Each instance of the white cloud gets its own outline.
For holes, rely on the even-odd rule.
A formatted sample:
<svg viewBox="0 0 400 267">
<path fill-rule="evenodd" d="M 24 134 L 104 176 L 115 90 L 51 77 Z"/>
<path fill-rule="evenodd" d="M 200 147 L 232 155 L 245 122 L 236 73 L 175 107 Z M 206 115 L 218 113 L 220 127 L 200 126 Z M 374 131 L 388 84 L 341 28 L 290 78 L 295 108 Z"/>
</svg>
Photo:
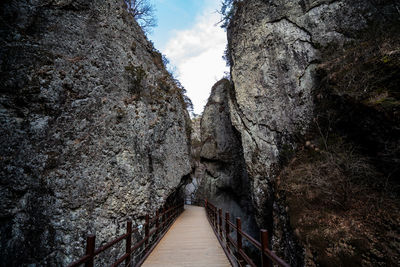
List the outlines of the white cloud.
<svg viewBox="0 0 400 267">
<path fill-rule="evenodd" d="M 225 71 L 228 71 L 225 62 L 222 58 L 223 52 L 226 46 L 226 34 L 223 29 L 215 25 L 219 20 L 219 16 L 215 11 L 215 6 L 214 9 L 210 8 L 197 18 L 195 25 L 189 29 L 175 32 L 174 36 L 168 41 L 164 52 L 170 61 L 177 69 L 178 78 L 186 89 L 189 97 L 192 101 L 194 105 L 195 113 L 201 113 L 208 98 L 212 85 L 223 76 Z"/>
</svg>

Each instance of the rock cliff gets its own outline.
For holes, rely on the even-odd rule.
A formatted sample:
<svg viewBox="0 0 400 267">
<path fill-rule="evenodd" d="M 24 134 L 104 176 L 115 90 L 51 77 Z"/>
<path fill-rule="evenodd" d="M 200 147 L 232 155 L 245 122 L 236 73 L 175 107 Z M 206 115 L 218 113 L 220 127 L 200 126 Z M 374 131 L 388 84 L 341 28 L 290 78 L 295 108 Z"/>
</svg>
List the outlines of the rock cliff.
<svg viewBox="0 0 400 267">
<path fill-rule="evenodd" d="M 200 162 L 201 142 L 201 132 L 200 128 L 201 116 L 197 116 L 191 119 L 191 139 L 190 137 L 191 144 L 192 169 L 191 178 L 191 182 L 186 185 L 185 190 L 185 195 L 187 199 L 199 199 L 203 198 L 198 193 L 200 179 L 204 173 L 204 165 Z"/>
<path fill-rule="evenodd" d="M 245 158 L 249 173 L 253 178 L 252 189 L 261 188 L 260 194 L 255 195 L 254 201 L 260 212 L 272 196 L 271 183 L 277 173 L 280 151 L 296 147 L 296 135 L 304 136 L 313 118 L 314 105 L 312 93 L 318 85 L 316 70 L 317 65 L 321 60 L 321 49 L 330 46 L 339 46 L 357 40 L 358 34 L 375 21 L 385 21 L 387 16 L 396 16 L 394 4 L 374 4 L 369 1 L 255 1 L 238 1 L 236 13 L 228 28 L 229 50 L 232 78 L 235 90 L 235 100 L 231 103 L 232 122 L 241 133 Z"/>
<path fill-rule="evenodd" d="M 126 219 L 132 219 L 135 225 L 142 223 L 146 213 L 155 211 L 184 184 L 185 178 L 191 171 L 189 140 L 190 134 L 190 122 L 180 89 L 176 86 L 164 67 L 161 55 L 155 50 L 133 18 L 127 11 L 123 0 L 95 1 L 73 0 L 51 1 L 42 0 L 34 1 L 13 0 L 0 2 L 0 85 L 1 89 L 0 106 L 0 137 L 1 165 L 0 170 L 1 266 L 20 266 L 26 264 L 49 266 L 65 265 L 83 254 L 85 234 L 93 233 L 97 235 L 97 246 L 123 232 Z"/>
<path fill-rule="evenodd" d="M 272 231 L 272 247 L 293 266 L 318 266 L 391 265 L 398 261 L 399 235 L 392 231 L 399 226 L 400 217 L 384 211 L 398 209 L 398 191 L 389 189 L 399 187 L 395 178 L 398 174 L 399 94 L 395 84 L 399 76 L 398 17 L 398 4 L 394 1 L 362 1 L 355 0 L 329 1 L 249 0 L 234 2 L 233 15 L 228 27 L 228 52 L 233 88 L 225 103 L 215 102 L 217 88 L 213 90 L 202 121 L 202 158 L 208 159 L 207 174 L 215 185 L 214 190 L 218 190 L 218 183 L 229 179 L 211 179 L 211 177 L 228 177 L 243 172 L 220 166 L 225 156 L 220 149 L 241 151 L 235 161 L 239 162 L 242 154 L 248 180 L 249 192 L 258 226 Z M 369 211 L 361 206 L 364 202 L 373 203 L 373 210 L 382 217 L 371 224 L 365 218 Z M 231 117 L 221 123 L 221 109 Z M 225 136 L 236 136 L 236 141 L 231 141 Z M 225 134 L 228 128 L 234 135 Z M 364 195 L 372 196 L 368 201 Z M 215 197 L 219 194 L 210 190 Z"/>
<path fill-rule="evenodd" d="M 231 213 L 232 218 L 241 217 L 243 221 L 243 226 L 245 230 L 252 233 L 256 231 L 257 227 L 253 215 L 254 213 L 250 197 L 249 184 L 240 141 L 240 135 L 232 125 L 228 103 L 232 89 L 231 83 L 226 79 L 222 79 L 213 86 L 210 96 L 204 110 L 201 121 L 201 143 L 200 160 L 205 169 L 201 174 L 199 184 L 198 194 L 209 200 L 215 205 Z"/>
</svg>

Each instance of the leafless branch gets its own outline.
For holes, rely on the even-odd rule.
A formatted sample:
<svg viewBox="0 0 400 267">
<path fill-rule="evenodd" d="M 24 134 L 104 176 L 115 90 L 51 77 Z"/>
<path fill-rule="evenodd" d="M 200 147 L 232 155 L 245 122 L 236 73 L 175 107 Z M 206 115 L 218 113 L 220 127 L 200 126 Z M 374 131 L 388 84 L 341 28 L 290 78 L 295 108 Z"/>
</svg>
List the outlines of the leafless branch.
<svg viewBox="0 0 400 267">
<path fill-rule="evenodd" d="M 148 1 L 150 0 L 125 0 L 126 4 L 127 4 L 128 10 L 133 16 L 144 31 L 145 32 L 150 32 L 153 27 L 157 26 L 157 23 L 155 15 L 155 7 Z"/>
</svg>

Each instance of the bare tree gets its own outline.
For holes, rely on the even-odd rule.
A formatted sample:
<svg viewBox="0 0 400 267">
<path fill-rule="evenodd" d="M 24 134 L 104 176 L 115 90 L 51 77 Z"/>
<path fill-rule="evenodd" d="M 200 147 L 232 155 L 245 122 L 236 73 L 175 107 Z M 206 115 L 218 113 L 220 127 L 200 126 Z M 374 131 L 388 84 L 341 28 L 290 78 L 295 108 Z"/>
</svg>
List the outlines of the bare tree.
<svg viewBox="0 0 400 267">
<path fill-rule="evenodd" d="M 148 1 L 150 0 L 125 0 L 126 3 L 128 7 L 128 11 L 132 14 L 138 23 L 142 28 L 145 32 L 149 33 L 153 27 L 157 26 L 157 21 L 155 15 L 155 7 Z"/>
<path fill-rule="evenodd" d="M 236 2 L 238 2 L 238 0 L 222 0 L 221 3 L 221 7 L 219 11 L 216 11 L 221 14 L 221 19 L 219 22 L 222 28 L 226 29 L 228 27 L 229 23 L 233 16 Z"/>
</svg>

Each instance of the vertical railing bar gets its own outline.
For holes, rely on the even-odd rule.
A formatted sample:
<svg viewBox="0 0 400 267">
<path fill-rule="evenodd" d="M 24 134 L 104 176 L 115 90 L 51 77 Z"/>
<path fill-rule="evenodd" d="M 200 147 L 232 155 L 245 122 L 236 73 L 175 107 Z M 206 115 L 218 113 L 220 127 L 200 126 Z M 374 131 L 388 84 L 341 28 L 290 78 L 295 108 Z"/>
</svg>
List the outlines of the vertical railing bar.
<svg viewBox="0 0 400 267">
<path fill-rule="evenodd" d="M 269 267 L 271 266 L 270 261 L 265 252 L 266 249 L 269 249 L 268 232 L 267 230 L 263 229 L 260 230 L 261 249 L 261 257 L 262 267 Z"/>
<path fill-rule="evenodd" d="M 222 210 L 220 207 L 219 212 L 219 233 L 222 241 L 222 220 L 223 220 L 222 215 Z"/>
<path fill-rule="evenodd" d="M 218 229 L 218 216 L 217 209 L 215 206 L 214 211 L 214 219 L 215 229 Z"/>
<path fill-rule="evenodd" d="M 125 262 L 126 266 L 130 266 L 131 258 L 131 251 L 132 243 L 131 245 L 132 239 L 132 221 L 127 221 L 127 232 L 128 236 L 126 238 L 126 254 L 129 254 L 129 256 L 127 257 Z"/>
<path fill-rule="evenodd" d="M 88 255 L 90 256 L 89 260 L 85 263 L 85 267 L 93 267 L 94 265 L 94 260 L 95 242 L 95 235 L 89 235 L 87 238 L 86 251 L 86 255 Z"/>
<path fill-rule="evenodd" d="M 242 259 L 240 258 L 242 258 L 240 254 L 240 250 L 242 250 L 242 242 L 241 225 L 241 220 L 238 216 L 236 219 L 236 225 L 237 241 L 236 239 L 238 256 L 239 263 Z"/>
<path fill-rule="evenodd" d="M 229 241 L 230 227 L 228 222 L 230 218 L 230 216 L 229 212 L 226 212 L 225 215 L 225 240 L 227 249 L 230 254 Z"/>
<path fill-rule="evenodd" d="M 145 248 L 147 248 L 147 247 L 149 243 L 149 230 L 150 226 L 149 219 L 149 214 L 146 214 L 145 221 L 145 237 L 146 239 L 145 244 Z M 146 252 L 147 249 L 145 249 Z"/>
<path fill-rule="evenodd" d="M 159 209 L 157 209 L 156 214 L 156 230 L 155 234 L 157 238 L 158 237 L 159 231 L 159 218 L 160 212 L 159 214 Z"/>
<path fill-rule="evenodd" d="M 166 209 L 167 208 L 163 207 L 162 212 L 162 222 L 163 230 L 164 232 L 165 224 L 165 213 Z"/>
</svg>

